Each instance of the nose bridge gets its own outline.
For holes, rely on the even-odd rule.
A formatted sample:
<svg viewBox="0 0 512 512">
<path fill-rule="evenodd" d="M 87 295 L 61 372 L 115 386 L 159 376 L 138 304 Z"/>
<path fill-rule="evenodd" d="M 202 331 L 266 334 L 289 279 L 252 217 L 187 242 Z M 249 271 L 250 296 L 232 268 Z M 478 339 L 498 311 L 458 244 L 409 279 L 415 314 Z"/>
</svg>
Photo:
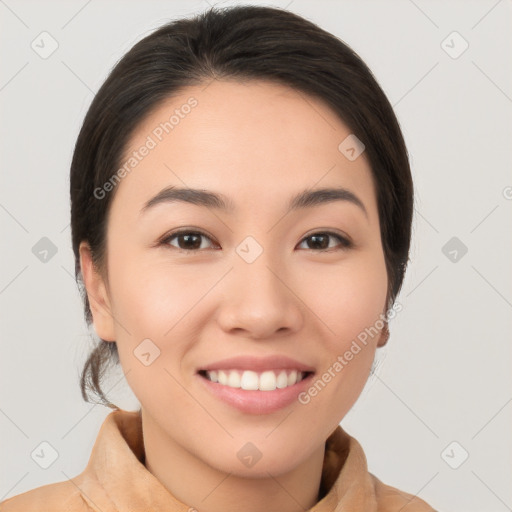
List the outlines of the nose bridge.
<svg viewBox="0 0 512 512">
<path fill-rule="evenodd" d="M 283 284 L 278 278 L 280 264 L 276 265 L 275 258 L 271 258 L 270 252 L 263 252 L 255 261 L 248 263 L 241 258 L 235 263 L 235 273 L 240 284 L 240 286 L 244 287 L 249 294 L 255 297 L 260 296 L 265 296 L 266 300 L 276 300 L 283 292 Z"/>
<path fill-rule="evenodd" d="M 279 301 L 283 293 L 283 284 L 278 278 L 280 264 L 272 251 L 262 245 L 253 236 L 247 236 L 237 247 L 235 251 L 237 255 L 234 262 L 234 271 L 238 285 L 240 287 L 241 297 L 248 296 L 256 301 L 263 299 L 269 304 Z"/>
</svg>

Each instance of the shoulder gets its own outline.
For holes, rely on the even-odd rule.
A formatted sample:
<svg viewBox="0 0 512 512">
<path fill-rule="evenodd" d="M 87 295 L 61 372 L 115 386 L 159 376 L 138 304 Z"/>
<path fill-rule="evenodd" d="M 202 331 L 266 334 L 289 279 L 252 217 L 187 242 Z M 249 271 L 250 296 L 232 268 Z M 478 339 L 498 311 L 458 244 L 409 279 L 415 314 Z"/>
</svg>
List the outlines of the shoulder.
<svg viewBox="0 0 512 512">
<path fill-rule="evenodd" d="M 0 512 L 46 512 L 50 510 L 53 512 L 89 512 L 93 510 L 84 499 L 78 488 L 70 481 L 63 481 L 38 487 L 12 497 L 0 502 Z"/>
<path fill-rule="evenodd" d="M 420 498 L 416 496 L 403 491 L 385 484 L 374 475 L 369 473 L 374 482 L 375 494 L 379 512 L 388 512 L 402 510 L 405 512 L 437 512 L 433 507 Z"/>
</svg>

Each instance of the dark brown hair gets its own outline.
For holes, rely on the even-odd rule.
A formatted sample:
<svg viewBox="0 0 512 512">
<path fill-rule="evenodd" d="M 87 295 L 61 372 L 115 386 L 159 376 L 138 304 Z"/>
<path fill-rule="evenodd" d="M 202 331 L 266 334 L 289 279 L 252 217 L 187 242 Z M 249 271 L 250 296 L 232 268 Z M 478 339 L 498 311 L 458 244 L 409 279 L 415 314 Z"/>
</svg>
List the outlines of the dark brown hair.
<svg viewBox="0 0 512 512">
<path fill-rule="evenodd" d="M 80 269 L 79 245 L 83 240 L 89 243 L 95 268 L 106 278 L 106 221 L 116 190 L 97 200 L 93 192 L 105 184 L 119 167 L 129 139 L 142 120 L 166 100 L 188 86 L 206 83 L 212 79 L 273 81 L 318 98 L 328 105 L 364 144 L 376 188 L 382 240 L 388 278 L 388 308 L 392 306 L 401 287 L 408 260 L 413 210 L 413 187 L 407 151 L 399 125 L 389 101 L 366 65 L 354 51 L 339 39 L 298 15 L 280 8 L 241 5 L 233 7 L 212 8 L 194 17 L 175 20 L 162 26 L 133 46 L 114 67 L 92 101 L 77 139 L 70 169 L 71 226 L 76 278 L 84 304 L 85 320 L 91 326 L 92 316 Z M 100 340 L 87 360 L 81 374 L 81 389 L 84 400 L 91 402 L 88 391 L 92 391 L 104 405 L 114 408 L 101 389 L 101 381 L 109 363 L 120 363 L 116 343 Z"/>
</svg>

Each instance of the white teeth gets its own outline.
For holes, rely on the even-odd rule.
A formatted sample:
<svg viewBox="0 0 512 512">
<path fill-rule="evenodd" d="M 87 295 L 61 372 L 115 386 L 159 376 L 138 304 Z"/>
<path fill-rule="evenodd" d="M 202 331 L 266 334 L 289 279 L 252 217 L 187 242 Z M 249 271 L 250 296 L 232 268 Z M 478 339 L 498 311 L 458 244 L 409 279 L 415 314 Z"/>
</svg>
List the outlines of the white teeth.
<svg viewBox="0 0 512 512">
<path fill-rule="evenodd" d="M 287 372 L 283 370 L 277 375 L 276 386 L 278 388 L 284 388 L 288 386 L 288 378 L 286 373 Z"/>
<path fill-rule="evenodd" d="M 256 372 L 248 370 L 244 371 L 238 370 L 232 370 L 206 371 L 206 377 L 213 382 L 217 382 L 223 385 L 235 388 L 241 388 L 245 390 L 252 390 L 271 391 L 277 388 L 281 389 L 295 384 L 304 378 L 306 372 L 302 372 L 295 370 L 283 370 L 275 372 L 271 370 L 265 371 L 260 374 Z"/>
<path fill-rule="evenodd" d="M 276 374 L 272 371 L 264 371 L 259 378 L 259 390 L 266 391 L 271 391 L 276 389 Z"/>
<path fill-rule="evenodd" d="M 287 384 L 288 386 L 293 385 L 293 384 L 302 379 L 297 379 L 298 375 L 296 370 L 292 370 L 290 374 L 288 376 Z"/>
<path fill-rule="evenodd" d="M 225 371 L 220 370 L 219 372 L 218 370 L 218 382 L 223 385 L 227 385 L 228 383 L 228 376 Z M 208 371 L 207 374 L 208 376 Z"/>
<path fill-rule="evenodd" d="M 241 387 L 241 382 L 240 375 L 236 372 L 229 372 L 227 385 L 231 387 L 237 388 Z"/>
<path fill-rule="evenodd" d="M 241 379 L 241 388 L 245 390 L 259 390 L 259 384 L 258 373 L 251 371 L 243 371 Z M 238 373 L 233 371 L 230 373 Z"/>
</svg>

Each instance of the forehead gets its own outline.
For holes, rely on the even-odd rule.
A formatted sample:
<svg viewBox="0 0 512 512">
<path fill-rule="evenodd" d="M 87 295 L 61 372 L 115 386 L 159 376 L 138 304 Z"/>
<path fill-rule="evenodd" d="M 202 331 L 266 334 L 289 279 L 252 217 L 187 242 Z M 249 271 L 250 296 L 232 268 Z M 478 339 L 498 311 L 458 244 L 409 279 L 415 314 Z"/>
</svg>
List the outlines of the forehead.
<svg viewBox="0 0 512 512">
<path fill-rule="evenodd" d="M 188 87 L 159 104 L 139 125 L 131 136 L 122 163 L 129 171 L 118 186 L 116 202 L 126 203 L 138 213 L 147 200 L 163 188 L 170 185 L 219 191 L 232 199 L 236 206 L 255 207 L 274 198 L 278 202 L 287 202 L 290 196 L 307 188 L 342 186 L 364 196 L 367 208 L 373 213 L 375 198 L 370 167 L 364 153 L 352 162 L 337 148 L 351 131 L 324 102 L 287 86 L 264 81 L 235 82 L 214 80 L 197 86 Z M 133 166 L 125 165 L 131 158 Z"/>
</svg>

